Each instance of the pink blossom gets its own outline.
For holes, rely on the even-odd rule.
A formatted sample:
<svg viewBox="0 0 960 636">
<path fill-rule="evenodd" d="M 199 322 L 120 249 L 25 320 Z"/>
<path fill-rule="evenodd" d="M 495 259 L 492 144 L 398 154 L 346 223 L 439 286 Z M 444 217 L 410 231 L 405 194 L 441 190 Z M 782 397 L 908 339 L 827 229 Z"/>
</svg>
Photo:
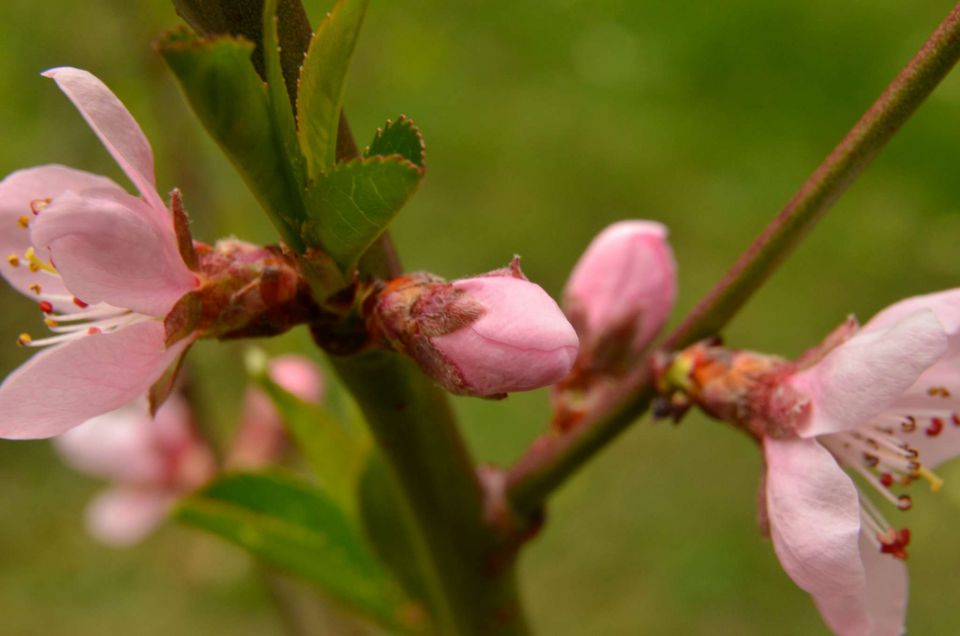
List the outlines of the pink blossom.
<svg viewBox="0 0 960 636">
<path fill-rule="evenodd" d="M 578 349 L 578 336 L 555 302 L 541 287 L 523 278 L 515 262 L 510 268 L 448 283 L 427 274 L 414 274 L 391 281 L 380 297 L 376 312 L 382 330 L 395 346 L 412 356 L 426 373 L 449 391 L 459 394 L 486 397 L 499 397 L 511 392 L 529 390 L 549 385 L 562 379 L 572 368 Z"/>
<path fill-rule="evenodd" d="M 788 434 L 762 438 L 766 460 L 765 505 L 774 547 L 786 571 L 797 584 L 812 595 L 827 624 L 838 634 L 883 636 L 902 634 L 907 602 L 906 550 L 910 531 L 893 527 L 867 496 L 859 492 L 844 468 L 860 474 L 876 493 L 903 511 L 913 506 L 908 494 L 896 494 L 896 490 L 922 478 L 936 491 L 943 483 L 931 470 L 960 451 L 960 289 L 906 299 L 882 311 L 856 333 L 805 368 L 789 375 L 782 386 L 793 396 L 794 410 L 804 412 Z"/>
<path fill-rule="evenodd" d="M 0 387 L 0 438 L 38 438 L 56 435 L 92 417 L 111 411 L 142 395 L 189 346 L 191 336 L 169 345 L 163 319 L 181 297 L 198 287 L 199 279 L 185 264 L 180 254 L 171 213 L 156 192 L 153 155 L 147 139 L 128 111 L 100 80 L 84 70 L 58 67 L 43 74 L 53 79 L 72 101 L 141 194 L 133 197 L 108 178 L 57 165 L 47 165 L 14 172 L 0 183 L 0 248 L 5 259 L 0 272 L 15 289 L 37 301 L 54 336 L 38 339 L 22 334 L 19 343 L 44 349 L 11 374 Z"/>
<path fill-rule="evenodd" d="M 618 222 L 606 228 L 593 239 L 572 271 L 564 292 L 564 310 L 577 330 L 582 344 L 581 355 L 613 346 L 623 353 L 635 356 L 645 348 L 661 329 L 673 306 L 677 292 L 676 265 L 667 237 L 667 229 L 660 223 L 639 220 Z"/>
<path fill-rule="evenodd" d="M 260 388 L 251 385 L 246 391 L 241 419 L 230 455 L 230 464 L 237 467 L 254 468 L 264 466 L 280 458 L 287 443 L 287 438 L 282 418 L 270 397 Z M 271 380 L 283 389 L 304 402 L 317 404 L 322 400 L 324 392 L 324 380 L 316 364 L 301 356 L 287 355 L 274 358 L 269 363 L 267 371 Z"/>
<path fill-rule="evenodd" d="M 205 483 L 215 472 L 214 460 L 207 446 L 197 437 L 191 424 L 190 412 L 183 398 L 175 394 L 166 401 L 152 420 L 149 416 L 145 400 L 140 400 L 115 411 L 93 418 L 54 439 L 57 450 L 67 463 L 80 472 L 112 482 L 111 487 L 94 499 L 87 509 L 86 523 L 90 534 L 105 544 L 121 547 L 141 541 L 165 517 L 173 503 L 181 496 Z"/>
</svg>

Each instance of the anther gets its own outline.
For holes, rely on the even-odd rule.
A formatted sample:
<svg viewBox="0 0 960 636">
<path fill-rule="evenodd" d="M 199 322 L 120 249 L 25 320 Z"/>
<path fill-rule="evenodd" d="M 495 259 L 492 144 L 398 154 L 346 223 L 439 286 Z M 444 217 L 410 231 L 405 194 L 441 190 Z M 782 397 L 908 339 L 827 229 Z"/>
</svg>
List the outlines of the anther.
<svg viewBox="0 0 960 636">
<path fill-rule="evenodd" d="M 23 333 L 18 336 L 17 341 L 18 346 L 25 347 L 30 345 L 32 341 L 32 337 L 27 333 Z"/>
<path fill-rule="evenodd" d="M 53 305 L 49 301 L 43 300 L 39 302 L 39 307 L 41 311 L 45 314 L 51 314 L 53 311 Z"/>
<path fill-rule="evenodd" d="M 40 295 L 42 290 L 40 285 L 35 283 L 28 286 L 29 290 L 36 294 L 36 295 Z"/>
<path fill-rule="evenodd" d="M 876 536 L 881 545 L 881 552 L 885 554 L 889 554 L 900 560 L 905 560 L 907 557 L 906 547 L 909 545 L 911 536 L 909 529 L 905 528 L 897 530 L 891 528 L 882 532 L 878 532 Z"/>
<path fill-rule="evenodd" d="M 52 328 L 55 327 L 59 326 L 59 323 L 55 320 L 49 317 L 44 319 L 44 321 L 45 325 Z"/>
<path fill-rule="evenodd" d="M 901 495 L 897 501 L 897 508 L 902 511 L 906 511 L 911 509 L 913 504 L 912 499 L 909 495 Z"/>
<path fill-rule="evenodd" d="M 956 426 L 960 427 L 960 413 L 953 412 L 951 416 L 951 420 L 954 426 Z"/>
<path fill-rule="evenodd" d="M 12 267 L 16 268 L 20 266 L 20 260 L 17 254 L 12 254 L 8 256 L 8 262 Z"/>
<path fill-rule="evenodd" d="M 30 220 L 28 216 L 22 215 L 17 219 L 18 226 L 22 229 L 28 229 Z"/>
<path fill-rule="evenodd" d="M 867 466 L 871 468 L 876 467 L 879 463 L 879 458 L 875 455 L 867 453 L 864 453 L 864 459 Z"/>
<path fill-rule="evenodd" d="M 930 421 L 930 426 L 925 429 L 926 435 L 930 437 L 934 437 L 938 435 L 942 432 L 944 425 L 943 419 L 937 417 L 933 417 Z"/>
<path fill-rule="evenodd" d="M 880 481 L 883 486 L 888 488 L 893 485 L 894 481 L 893 475 L 885 472 L 880 475 Z"/>
<path fill-rule="evenodd" d="M 42 199 L 35 199 L 30 202 L 30 207 L 32 214 L 37 215 L 46 207 L 50 204 L 51 200 L 50 198 L 46 198 Z"/>
<path fill-rule="evenodd" d="M 907 416 L 907 418 L 901 423 L 901 427 L 904 432 L 909 433 L 914 431 L 917 427 L 917 423 L 915 417 L 911 416 Z"/>
<path fill-rule="evenodd" d="M 90 335 L 94 335 L 102 333 L 101 329 L 97 327 L 89 327 L 87 330 L 87 334 Z"/>
<path fill-rule="evenodd" d="M 950 392 L 946 387 L 938 386 L 930 387 L 927 392 L 929 396 L 933 397 L 937 397 L 937 396 L 946 398 L 950 397 Z"/>
<path fill-rule="evenodd" d="M 77 297 L 73 297 L 72 301 L 74 305 L 82 309 L 88 307 L 89 305 L 78 298 Z"/>
</svg>

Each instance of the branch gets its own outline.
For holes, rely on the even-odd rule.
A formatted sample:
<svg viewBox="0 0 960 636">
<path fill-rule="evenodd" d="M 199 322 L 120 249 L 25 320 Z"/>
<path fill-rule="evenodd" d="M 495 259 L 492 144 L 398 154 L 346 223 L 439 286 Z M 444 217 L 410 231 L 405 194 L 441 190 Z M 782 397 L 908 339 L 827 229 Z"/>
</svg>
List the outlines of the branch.
<svg viewBox="0 0 960 636">
<path fill-rule="evenodd" d="M 720 331 L 777 268 L 915 111 L 960 59 L 960 5 L 957 5 L 907 65 L 801 187 L 790 201 L 720 280 L 665 341 L 663 348 L 672 351 Z M 551 493 L 581 466 L 645 412 L 654 394 L 649 371 L 644 368 L 626 384 L 623 398 L 605 412 L 593 414 L 577 428 L 565 434 L 549 433 L 538 439 L 507 475 L 508 496 L 517 513 L 528 514 L 537 510 Z"/>
</svg>

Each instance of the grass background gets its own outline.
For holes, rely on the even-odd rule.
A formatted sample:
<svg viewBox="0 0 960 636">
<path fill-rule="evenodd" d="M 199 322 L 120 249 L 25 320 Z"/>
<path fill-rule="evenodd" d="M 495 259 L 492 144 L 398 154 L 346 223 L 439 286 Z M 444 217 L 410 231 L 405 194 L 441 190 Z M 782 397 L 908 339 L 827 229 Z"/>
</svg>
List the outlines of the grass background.
<svg viewBox="0 0 960 636">
<path fill-rule="evenodd" d="M 427 139 L 429 178 L 392 228 L 406 265 L 452 277 L 490 270 L 521 253 L 528 274 L 555 295 L 590 237 L 614 219 L 654 218 L 669 224 L 680 267 L 681 293 L 674 320 L 694 304 L 888 82 L 951 7 L 946 0 L 834 2 L 595 0 L 409 0 L 373 3 L 351 76 L 346 106 L 361 144 L 383 120 L 405 112 L 419 124 Z M 760 454 L 744 437 L 697 415 L 677 427 L 642 421 L 566 486 L 551 506 L 548 527 L 522 560 L 523 589 L 540 634 L 817 634 L 825 631 L 810 601 L 780 570 L 770 545 L 756 534 L 753 515 Z M 47 442 L 0 442 L 0 634 L 281 634 L 266 595 L 246 560 L 230 547 L 172 526 L 133 550 L 117 551 L 97 546 L 82 533 L 82 509 L 98 485 L 60 466 Z M 0 22 L 0 172 L 59 161 L 126 181 L 66 100 L 38 71 L 59 64 L 91 69 L 116 91 L 141 123 L 156 150 L 160 189 L 182 188 L 202 241 L 228 233 L 267 243 L 275 238 L 239 179 L 192 118 L 175 84 L 150 46 L 152 36 L 179 23 L 167 0 L 7 0 Z M 731 344 L 795 356 L 853 311 L 863 318 L 902 296 L 956 286 L 960 277 L 960 73 L 950 76 L 818 229 L 725 333 Z M 960 464 L 945 466 L 946 488 L 936 496 L 917 490 L 914 511 L 889 517 L 912 528 L 910 629 L 920 635 L 959 631 Z M 539 391 L 497 403 L 457 399 L 466 434 L 480 459 L 503 463 L 516 456 L 545 422 L 545 396 Z M 231 422 L 242 380 L 234 371 L 238 347 L 204 343 L 196 356 L 211 419 Z M 30 303 L 3 288 L 0 327 L 10 345 L 0 347 L 0 371 L 12 370 L 26 355 L 12 344 L 17 332 L 40 329 Z M 302 333 L 269 344 L 278 351 L 305 347 Z M 307 2 L 315 22 L 325 2 Z"/>
</svg>

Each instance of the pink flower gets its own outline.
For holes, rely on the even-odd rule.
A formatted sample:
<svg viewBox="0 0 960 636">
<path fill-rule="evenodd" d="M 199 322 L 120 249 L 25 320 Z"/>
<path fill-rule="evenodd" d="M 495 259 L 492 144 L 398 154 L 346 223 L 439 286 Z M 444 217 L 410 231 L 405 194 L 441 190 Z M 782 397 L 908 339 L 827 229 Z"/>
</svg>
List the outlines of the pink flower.
<svg viewBox="0 0 960 636">
<path fill-rule="evenodd" d="M 809 366 L 784 378 L 785 394 L 793 394 L 794 413 L 801 412 L 792 434 L 762 439 L 766 461 L 765 502 L 773 544 L 783 566 L 796 583 L 811 594 L 829 626 L 840 635 L 884 635 L 902 634 L 907 602 L 906 548 L 910 531 L 895 529 L 868 498 L 859 492 L 844 468 L 858 472 L 882 497 L 903 511 L 912 507 L 910 495 L 894 493 L 894 488 L 922 478 L 936 491 L 943 482 L 930 471 L 960 450 L 960 289 L 906 299 L 882 311 L 857 332 Z M 774 395 L 774 404 L 785 395 Z"/>
<path fill-rule="evenodd" d="M 245 394 L 242 416 L 230 455 L 230 464 L 237 467 L 254 468 L 265 466 L 279 459 L 287 444 L 287 437 L 281 415 L 268 395 L 260 388 L 252 385 Z M 318 404 L 323 399 L 324 389 L 323 377 L 315 364 L 306 358 L 295 355 L 286 355 L 274 358 L 269 363 L 267 370 L 271 380 L 284 390 L 307 403 Z"/>
<path fill-rule="evenodd" d="M 152 420 L 143 399 L 120 409 L 92 419 L 56 438 L 54 442 L 59 453 L 68 464 L 80 472 L 110 481 L 114 484 L 88 506 L 86 522 L 90 534 L 105 544 L 121 547 L 140 541 L 162 521 L 177 498 L 201 485 L 214 475 L 215 465 L 209 449 L 196 435 L 191 424 L 190 411 L 182 398 L 175 394 L 166 401 Z"/>
<path fill-rule="evenodd" d="M 557 305 L 541 287 L 523 278 L 516 263 L 512 268 L 448 283 L 426 274 L 412 275 L 393 280 L 381 294 L 375 311 L 382 330 L 395 346 L 411 355 L 426 373 L 449 391 L 459 394 L 486 397 L 498 397 L 511 392 L 535 389 L 559 381 L 570 371 L 577 355 L 578 341 L 576 333 Z"/>
<path fill-rule="evenodd" d="M 138 189 L 141 197 L 132 196 L 107 178 L 57 165 L 48 165 L 17 171 L 0 182 L 0 249 L 5 257 L 1 274 L 17 290 L 37 301 L 54 336 L 37 340 L 22 334 L 21 345 L 45 348 L 9 376 L 0 387 L 0 438 L 38 438 L 56 435 L 92 417 L 111 411 L 141 396 L 188 347 L 191 336 L 167 346 L 163 319 L 181 297 L 199 286 L 198 277 L 183 263 L 171 214 L 156 191 L 152 151 L 141 129 L 116 96 L 99 80 L 86 71 L 59 67 L 43 74 L 57 82 Z"/>
<path fill-rule="evenodd" d="M 585 251 L 572 272 L 564 292 L 564 310 L 579 334 L 582 345 L 580 355 L 595 357 L 601 350 L 615 348 L 621 355 L 636 356 L 645 348 L 661 329 L 674 304 L 677 290 L 676 265 L 667 237 L 667 229 L 662 224 L 650 221 L 622 221 L 609 226 L 596 236 Z"/>
</svg>

